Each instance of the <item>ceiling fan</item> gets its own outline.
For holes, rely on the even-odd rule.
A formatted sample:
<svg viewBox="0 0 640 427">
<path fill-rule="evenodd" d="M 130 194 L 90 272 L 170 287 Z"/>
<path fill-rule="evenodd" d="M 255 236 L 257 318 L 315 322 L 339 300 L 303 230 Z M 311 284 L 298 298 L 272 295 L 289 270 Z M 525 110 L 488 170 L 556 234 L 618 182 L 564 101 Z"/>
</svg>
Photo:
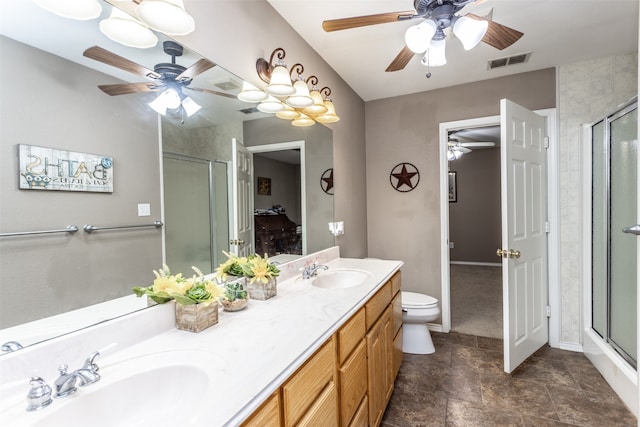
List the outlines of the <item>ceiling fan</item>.
<svg viewBox="0 0 640 427">
<path fill-rule="evenodd" d="M 444 30 L 451 27 L 452 31 L 462 42 L 465 50 L 471 49 L 481 41 L 500 50 L 510 46 L 522 37 L 523 33 L 485 18 L 469 13 L 463 16 L 455 15 L 465 6 L 480 0 L 414 0 L 414 10 L 385 13 L 323 21 L 322 27 L 325 31 L 329 32 L 391 22 L 422 19 L 422 22 L 409 28 L 405 34 L 405 46 L 384 71 L 390 72 L 402 70 L 416 53 L 425 53 L 422 63 L 429 66 L 445 65 L 446 61 L 444 54 L 446 36 Z"/>
<path fill-rule="evenodd" d="M 202 88 L 190 87 L 193 78 L 215 66 L 213 62 L 203 58 L 198 60 L 188 68 L 176 63 L 176 58 L 183 55 L 183 47 L 174 41 L 164 41 L 163 46 L 164 52 L 171 57 L 171 63 L 157 63 L 152 70 L 98 46 L 90 47 L 83 52 L 84 56 L 150 80 L 146 82 L 99 85 L 99 89 L 111 96 L 145 92 L 160 92 L 159 96 L 149 104 L 158 113 L 165 115 L 168 109 L 182 109 L 189 117 L 201 108 L 197 103 L 184 94 L 183 90 L 188 90 L 207 93 L 235 99 L 237 96 Z"/>
<path fill-rule="evenodd" d="M 495 142 L 489 141 L 476 141 L 462 142 L 457 138 L 450 136 L 448 140 L 448 159 L 451 160 L 459 159 L 464 154 L 470 153 L 474 149 L 487 148 L 491 148 L 496 146 Z"/>
</svg>

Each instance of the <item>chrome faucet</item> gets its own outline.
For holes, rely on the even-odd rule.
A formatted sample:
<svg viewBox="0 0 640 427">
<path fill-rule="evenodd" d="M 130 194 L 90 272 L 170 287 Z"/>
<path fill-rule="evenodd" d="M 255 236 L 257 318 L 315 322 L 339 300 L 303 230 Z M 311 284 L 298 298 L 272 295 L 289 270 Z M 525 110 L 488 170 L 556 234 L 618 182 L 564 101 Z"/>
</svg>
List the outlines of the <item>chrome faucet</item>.
<svg viewBox="0 0 640 427">
<path fill-rule="evenodd" d="M 328 270 L 329 267 L 325 265 L 321 265 L 314 262 L 314 263 L 308 266 L 307 266 L 303 269 L 302 278 L 305 279 L 309 279 L 316 276 L 318 270 L 320 269 L 324 270 Z"/>
<path fill-rule="evenodd" d="M 55 380 L 54 385 L 55 391 L 54 398 L 60 398 L 68 396 L 77 391 L 76 383 L 79 379 L 79 386 L 83 387 L 94 383 L 100 380 L 100 376 L 98 373 L 99 367 L 94 361 L 96 357 L 101 353 L 97 352 L 94 352 L 86 359 L 82 367 L 79 369 L 70 373 L 67 373 L 68 366 L 64 364 L 59 367 L 60 376 Z"/>
</svg>

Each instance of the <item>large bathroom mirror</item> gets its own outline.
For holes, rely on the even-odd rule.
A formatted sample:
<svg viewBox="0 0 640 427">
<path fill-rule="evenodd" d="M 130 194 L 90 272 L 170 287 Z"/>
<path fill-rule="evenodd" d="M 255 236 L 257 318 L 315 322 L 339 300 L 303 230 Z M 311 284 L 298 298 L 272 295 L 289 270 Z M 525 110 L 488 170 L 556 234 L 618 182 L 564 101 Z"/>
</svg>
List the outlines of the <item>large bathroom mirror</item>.
<svg viewBox="0 0 640 427">
<path fill-rule="evenodd" d="M 331 130 L 319 124 L 305 129 L 294 128 L 287 122 L 259 112 L 235 98 L 243 81 L 217 64 L 193 79 L 192 86 L 205 90 L 188 92 L 190 97 L 203 108 L 190 117 L 172 114 L 160 116 L 147 105 L 159 94 L 147 91 L 110 96 L 97 86 L 145 82 L 143 77 L 83 56 L 83 52 L 94 45 L 153 71 L 154 64 L 175 62 L 188 67 L 202 58 L 185 48 L 183 54 L 172 59 L 163 49 L 163 36 L 153 48 L 135 49 L 113 42 L 97 30 L 100 21 L 109 17 L 111 7 L 103 2 L 100 17 L 86 21 L 66 19 L 39 8 L 32 0 L 0 0 L 0 50 L 4 59 L 0 75 L 0 162 L 0 269 L 0 345 L 12 340 L 26 346 L 146 307 L 146 300 L 131 297 L 131 287 L 151 284 L 154 271 L 162 267 L 171 224 L 163 208 L 163 163 L 168 157 L 213 163 L 218 183 L 212 197 L 217 198 L 224 189 L 218 186 L 229 177 L 232 137 L 249 146 L 296 141 L 322 140 L 323 153 L 307 150 L 307 162 L 313 165 L 316 154 L 323 170 L 331 167 L 332 151 Z M 47 167 L 60 173 L 59 179 L 72 185 L 74 178 L 89 176 L 89 172 L 71 168 L 73 161 L 52 158 L 62 153 L 103 156 L 113 161 L 113 189 L 109 192 L 20 189 L 19 145 L 53 150 L 50 159 L 45 154 L 31 168 L 38 173 Z M 308 177 L 310 203 L 317 203 L 320 196 L 332 214 L 317 221 L 308 217 L 306 241 L 317 241 L 309 247 L 309 252 L 334 245 L 325 223 L 333 217 L 333 196 L 316 192 L 321 188 L 321 175 Z M 211 240 L 214 253 L 224 248 L 224 226 Z M 59 233 L 8 235 L 17 232 L 54 231 Z M 107 228 L 92 232 L 83 231 L 85 225 Z M 78 232 L 66 232 L 67 226 L 77 226 Z M 115 300 L 116 312 L 108 305 Z M 164 221 L 163 226 L 155 226 L 155 221 Z M 283 203 L 273 199 L 274 206 Z M 222 202 L 216 208 L 224 210 Z"/>
</svg>

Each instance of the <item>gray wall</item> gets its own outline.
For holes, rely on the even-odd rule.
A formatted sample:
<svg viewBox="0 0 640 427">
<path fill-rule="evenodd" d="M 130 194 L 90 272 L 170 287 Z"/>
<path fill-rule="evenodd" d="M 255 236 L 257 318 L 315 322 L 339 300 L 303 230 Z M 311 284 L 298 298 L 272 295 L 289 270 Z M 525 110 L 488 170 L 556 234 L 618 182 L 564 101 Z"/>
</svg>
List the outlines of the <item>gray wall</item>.
<svg viewBox="0 0 640 427">
<path fill-rule="evenodd" d="M 441 299 L 439 185 L 439 123 L 488 116 L 499 115 L 499 99 L 507 98 L 530 109 L 539 109 L 555 107 L 555 69 L 542 70 L 404 96 L 374 101 L 366 103 L 368 248 L 370 256 L 403 260 L 403 289 L 425 293 Z M 394 190 L 389 183 L 389 173 L 395 165 L 402 162 L 411 162 L 420 170 L 421 178 L 418 187 L 411 192 L 401 193 Z"/>
<path fill-rule="evenodd" d="M 258 153 L 254 153 L 253 157 L 254 161 L 254 208 L 259 209 L 268 209 L 275 205 L 280 205 L 285 209 L 287 217 L 292 221 L 299 225 L 301 224 L 300 201 L 300 166 L 279 161 L 262 156 Z M 271 195 L 259 195 L 257 181 L 258 177 L 262 177 L 271 179 Z"/>
<path fill-rule="evenodd" d="M 109 97 L 96 88 L 98 84 L 117 83 L 112 78 L 0 36 L 0 50 L 4 58 L 12 58 L 0 70 L 0 161 L 0 232 L 58 229 L 73 224 L 81 228 L 85 224 L 109 226 L 148 223 L 160 218 L 159 151 L 156 115 L 144 104 L 144 97 Z M 78 232 L 74 235 L 63 234 L 1 238 L 0 247 L 0 327 L 6 327 L 91 304 L 130 294 L 133 286 L 151 283 L 153 269 L 161 268 L 161 231 L 151 228 L 132 231 Z M 18 144 L 34 145 L 86 153 L 110 155 L 114 160 L 114 193 L 18 190 Z M 137 203 L 151 203 L 151 217 L 137 217 Z"/>
<path fill-rule="evenodd" d="M 500 151 L 498 147 L 489 149 L 478 149 L 464 155 L 459 159 L 449 162 L 449 170 L 457 172 L 457 202 L 449 204 L 449 240 L 454 243 L 454 247 L 450 251 L 450 260 L 462 262 L 500 263 L 500 259 L 496 257 L 496 249 L 501 246 L 501 207 L 500 174 Z"/>
</svg>

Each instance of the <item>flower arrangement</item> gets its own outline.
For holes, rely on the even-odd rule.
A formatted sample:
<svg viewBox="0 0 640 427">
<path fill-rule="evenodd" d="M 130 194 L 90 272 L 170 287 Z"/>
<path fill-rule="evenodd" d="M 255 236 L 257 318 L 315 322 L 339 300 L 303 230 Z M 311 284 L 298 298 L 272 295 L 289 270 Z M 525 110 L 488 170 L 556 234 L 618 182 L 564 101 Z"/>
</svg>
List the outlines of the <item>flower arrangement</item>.
<svg viewBox="0 0 640 427">
<path fill-rule="evenodd" d="M 231 253 L 224 252 L 228 259 L 216 269 L 216 278 L 223 280 L 227 280 L 227 276 L 248 277 L 250 284 L 256 281 L 260 281 L 266 284 L 269 280 L 278 276 L 280 271 L 276 266 L 270 263 L 266 253 L 264 258 L 257 254 L 253 254 L 247 257 L 239 257 Z"/>
<path fill-rule="evenodd" d="M 205 278 L 201 270 L 194 266 L 191 266 L 195 273 L 191 278 L 184 278 L 181 273 L 172 275 L 168 265 L 163 265 L 163 269 L 155 270 L 153 272 L 156 278 L 151 286 L 147 287 L 134 287 L 133 292 L 139 297 L 146 295 L 154 301 L 160 304 L 165 303 L 173 299 L 178 303 L 184 305 L 203 304 L 205 306 L 217 301 L 225 291 L 211 281 Z"/>
</svg>

